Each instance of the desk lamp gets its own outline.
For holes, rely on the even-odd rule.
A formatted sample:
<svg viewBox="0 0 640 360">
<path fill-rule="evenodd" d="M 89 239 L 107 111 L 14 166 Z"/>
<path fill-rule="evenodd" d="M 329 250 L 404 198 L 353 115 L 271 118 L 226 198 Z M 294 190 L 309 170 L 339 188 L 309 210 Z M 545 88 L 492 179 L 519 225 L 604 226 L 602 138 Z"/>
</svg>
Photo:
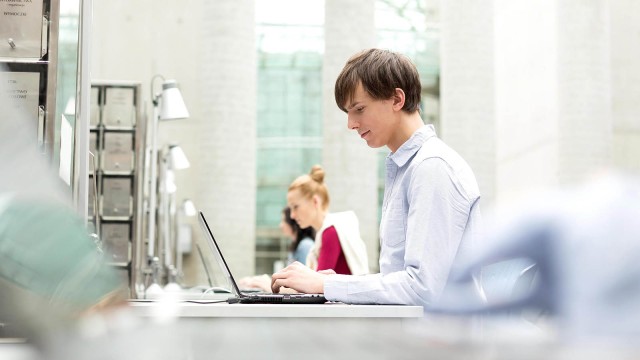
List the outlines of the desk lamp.
<svg viewBox="0 0 640 360">
<path fill-rule="evenodd" d="M 156 217 L 157 175 L 157 155 L 158 151 L 157 136 L 158 125 L 159 121 L 184 119 L 190 117 L 180 91 L 175 80 L 165 80 L 161 75 L 155 75 L 151 81 L 151 88 L 153 108 L 153 116 L 151 129 L 150 164 L 149 212 L 148 231 L 148 243 L 147 252 L 148 260 L 152 260 L 155 254 L 156 228 Z M 161 93 L 153 95 L 153 89 L 154 79 L 161 78 L 163 82 Z"/>
</svg>

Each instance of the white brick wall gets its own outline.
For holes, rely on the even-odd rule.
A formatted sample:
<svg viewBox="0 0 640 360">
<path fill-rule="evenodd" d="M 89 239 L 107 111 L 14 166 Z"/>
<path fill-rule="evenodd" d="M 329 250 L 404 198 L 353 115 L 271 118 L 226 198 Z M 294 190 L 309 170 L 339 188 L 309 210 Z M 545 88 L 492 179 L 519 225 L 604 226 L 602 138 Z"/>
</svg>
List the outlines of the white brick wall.
<svg viewBox="0 0 640 360">
<path fill-rule="evenodd" d="M 491 2 L 483 1 L 449 1 L 445 0 L 440 2 L 441 8 L 441 117 L 439 135 L 446 143 L 457 151 L 471 166 L 476 176 L 482 196 L 482 207 L 492 202 L 495 196 L 496 162 L 496 123 L 493 22 L 494 16 Z"/>
<path fill-rule="evenodd" d="M 611 77 L 612 111 L 613 121 L 613 162 L 616 167 L 636 174 L 640 173 L 640 68 L 639 64 L 640 56 L 640 2 L 633 0 L 610 0 L 610 23 Z"/>
<path fill-rule="evenodd" d="M 609 1 L 496 0 L 492 1 L 441 1 L 442 23 L 442 134 L 444 139 L 467 159 L 476 173 L 485 200 L 509 201 L 536 191 L 579 182 L 610 164 L 612 148 L 616 149 L 616 162 L 627 167 L 636 167 L 630 150 L 637 147 L 637 100 L 638 85 L 631 85 L 639 73 L 635 68 L 633 50 L 627 50 L 637 37 L 639 21 L 634 21 L 627 3 L 621 0 L 612 3 L 613 21 L 609 17 Z M 618 131 L 615 141 L 612 137 L 612 90 L 615 94 L 613 106 Z M 613 84 L 610 56 L 614 57 Z M 611 39 L 616 39 L 610 52 Z"/>
<path fill-rule="evenodd" d="M 558 72 L 557 83 L 558 88 L 559 162 L 558 172 L 560 184 L 573 184 L 581 181 L 610 164 L 612 132 L 610 77 L 609 28 L 608 0 L 571 0 L 557 3 Z"/>
<path fill-rule="evenodd" d="M 496 158 L 496 201 L 507 201 L 532 191 L 546 189 L 557 185 L 558 141 L 558 92 L 556 20 L 557 13 L 554 0 L 531 2 L 524 0 L 517 0 L 512 2 L 500 0 L 495 2 L 495 23 L 494 44 L 495 48 Z"/>
<path fill-rule="evenodd" d="M 495 50 L 496 62 L 497 146 L 498 186 L 500 199 L 508 200 L 539 190 L 579 182 L 609 162 L 609 147 L 611 143 L 611 130 L 608 50 L 608 17 L 604 1 L 572 1 L 558 2 L 551 0 L 534 2 L 505 0 L 496 2 Z"/>
</svg>

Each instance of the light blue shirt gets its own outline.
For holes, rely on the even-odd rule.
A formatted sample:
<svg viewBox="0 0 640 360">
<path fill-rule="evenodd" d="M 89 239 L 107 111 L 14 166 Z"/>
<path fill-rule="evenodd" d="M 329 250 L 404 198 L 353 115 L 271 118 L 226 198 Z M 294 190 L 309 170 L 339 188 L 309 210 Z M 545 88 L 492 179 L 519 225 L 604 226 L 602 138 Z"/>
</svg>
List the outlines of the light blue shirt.
<svg viewBox="0 0 640 360">
<path fill-rule="evenodd" d="M 306 264 L 306 260 L 309 253 L 315 244 L 313 239 L 309 238 L 310 237 L 306 237 L 300 241 L 295 251 L 289 254 L 288 264 L 297 261 L 303 264 Z"/>
<path fill-rule="evenodd" d="M 453 150 L 437 138 L 432 125 L 425 125 L 418 130 L 394 153 L 389 154 L 386 160 L 386 178 L 380 230 L 380 273 L 360 276 L 332 275 L 325 280 L 324 293 L 327 300 L 361 304 L 400 304 L 428 306 L 437 301 L 445 286 L 452 268 L 462 257 L 466 258 L 480 235 L 478 228 L 480 224 L 479 191 L 475 177 L 467 163 Z"/>
</svg>

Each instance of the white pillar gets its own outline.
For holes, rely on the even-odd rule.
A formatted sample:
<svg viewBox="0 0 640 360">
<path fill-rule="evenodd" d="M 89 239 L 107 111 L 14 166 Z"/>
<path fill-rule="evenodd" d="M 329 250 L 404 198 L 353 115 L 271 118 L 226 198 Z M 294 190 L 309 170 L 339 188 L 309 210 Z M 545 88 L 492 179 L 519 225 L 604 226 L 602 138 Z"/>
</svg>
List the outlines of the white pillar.
<svg viewBox="0 0 640 360">
<path fill-rule="evenodd" d="M 608 15 L 604 0 L 580 1 L 558 1 L 495 0 L 495 64 L 496 78 L 498 181 L 499 196 L 505 200 L 554 187 L 578 182 L 608 163 L 611 134 L 608 47 Z"/>
<path fill-rule="evenodd" d="M 494 18 L 492 2 L 471 0 L 461 1 L 452 1 L 444 0 L 440 2 L 441 8 L 441 90 L 441 129 L 437 129 L 441 138 L 467 161 L 475 173 L 481 192 L 483 208 L 492 203 L 495 197 L 496 161 L 496 142 L 495 123 L 496 119 L 493 22 Z"/>
<path fill-rule="evenodd" d="M 640 46 L 638 42 L 640 31 L 640 2 L 633 0 L 610 0 L 610 9 L 611 75 L 612 79 L 611 86 L 613 121 L 613 163 L 617 168 L 636 174 L 640 173 L 640 66 L 639 62 L 640 56 Z"/>
<path fill-rule="evenodd" d="M 350 56 L 363 49 L 373 47 L 375 43 L 374 1 L 366 0 L 325 0 L 325 50 L 323 66 L 323 166 L 326 172 L 326 182 L 329 189 L 331 200 L 330 211 L 354 210 L 359 219 L 362 237 L 367 247 L 371 270 L 378 270 L 378 251 L 379 247 L 377 210 L 378 206 L 377 156 L 378 150 L 369 148 L 354 132 L 348 130 L 346 114 L 341 111 L 335 103 L 334 88 L 336 78 Z"/>
<path fill-rule="evenodd" d="M 545 189 L 556 186 L 558 182 L 558 104 L 559 100 L 557 55 L 558 49 L 555 0 L 548 0 L 533 2 L 518 0 L 508 4 L 505 0 L 495 0 L 495 52 L 496 106 L 497 126 L 496 130 L 498 175 L 497 180 L 498 196 L 502 199 L 509 199 L 530 191 Z"/>
<path fill-rule="evenodd" d="M 256 60 L 254 6 L 254 0 L 233 1 L 203 1 L 201 8 L 201 27 L 195 36 L 199 47 L 195 57 L 184 57 L 185 66 L 197 66 L 199 77 L 197 99 L 199 112 L 192 117 L 198 128 L 191 142 L 197 144 L 194 164 L 197 195 L 193 200 L 198 208 L 203 211 L 235 275 L 239 277 L 253 274 L 255 266 L 256 159 Z M 202 237 L 199 228 L 195 235 Z"/>
<path fill-rule="evenodd" d="M 559 181 L 561 185 L 572 184 L 582 181 L 599 171 L 609 166 L 611 161 L 612 125 L 611 98 L 610 35 L 609 11 L 608 0 L 568 0 L 557 2 L 558 72 L 557 84 L 558 88 L 559 161 L 558 166 Z"/>
<path fill-rule="evenodd" d="M 476 174 L 484 200 L 511 200 L 536 191 L 579 182 L 610 163 L 612 134 L 609 6 L 606 0 L 539 1 L 517 0 L 497 0 L 493 1 L 442 1 L 442 89 L 442 137 L 469 162 Z M 633 112 L 632 93 L 618 109 L 620 127 L 630 131 L 638 122 L 627 121 Z M 627 134 L 619 143 L 620 160 L 634 143 Z M 630 68 L 632 55 L 627 51 L 625 60 L 618 60 Z M 627 93 L 624 86 L 634 80 L 620 82 L 619 91 Z M 621 41 L 619 48 L 626 46 L 632 41 Z M 626 26 L 638 26 L 629 19 Z"/>
</svg>

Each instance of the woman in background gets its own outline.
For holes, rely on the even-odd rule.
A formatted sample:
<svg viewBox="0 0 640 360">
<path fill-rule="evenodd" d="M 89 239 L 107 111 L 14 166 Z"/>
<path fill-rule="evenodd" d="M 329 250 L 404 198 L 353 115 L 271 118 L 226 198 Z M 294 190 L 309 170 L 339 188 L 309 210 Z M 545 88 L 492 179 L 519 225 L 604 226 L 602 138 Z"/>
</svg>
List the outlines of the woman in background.
<svg viewBox="0 0 640 360">
<path fill-rule="evenodd" d="M 306 265 L 314 271 L 326 274 L 360 275 L 369 273 L 367 253 L 365 245 L 360 236 L 358 219 L 353 211 L 348 211 L 333 213 L 329 213 L 329 197 L 327 188 L 324 182 L 325 173 L 322 167 L 318 165 L 314 165 L 309 173 L 301 176 L 294 180 L 288 188 L 287 199 L 288 208 L 290 212 L 289 217 L 301 229 L 311 228 L 315 233 L 315 241 L 304 262 L 296 258 L 293 262 L 299 262 Z M 261 275 L 241 279 L 239 283 L 241 287 L 271 289 L 271 278 L 266 275 Z M 284 211 L 281 228 L 286 234 L 285 220 L 287 216 Z M 290 292 L 295 291 L 283 289 L 279 291 Z"/>
<path fill-rule="evenodd" d="M 310 251 L 314 247 L 315 230 L 311 227 L 301 228 L 296 221 L 291 218 L 291 212 L 289 207 L 285 207 L 282 212 L 282 217 L 279 226 L 282 232 L 292 240 L 289 250 L 290 250 L 288 258 L 287 264 L 291 264 L 295 261 L 302 263 L 306 263 L 306 259 Z"/>
<path fill-rule="evenodd" d="M 349 211 L 334 213 L 329 213 L 329 196 L 324 180 L 325 173 L 321 166 L 315 164 L 309 174 L 303 175 L 294 180 L 288 188 L 287 202 L 291 212 L 291 218 L 296 221 L 301 228 L 312 227 L 316 232 L 315 243 L 306 260 L 306 265 L 316 271 L 331 270 L 339 274 L 361 275 L 369 273 L 367 255 L 365 245 L 360 236 L 358 219 L 353 211 Z"/>
<path fill-rule="evenodd" d="M 301 228 L 297 222 L 290 217 L 290 207 L 286 207 L 282 210 L 281 219 L 279 226 L 283 234 L 291 240 L 287 261 L 287 265 L 295 262 L 299 262 L 305 265 L 307 257 L 314 245 L 315 230 L 311 227 Z M 271 292 L 271 276 L 265 274 L 241 278 L 238 282 L 239 286 L 244 289 L 260 289 L 266 292 Z"/>
</svg>

